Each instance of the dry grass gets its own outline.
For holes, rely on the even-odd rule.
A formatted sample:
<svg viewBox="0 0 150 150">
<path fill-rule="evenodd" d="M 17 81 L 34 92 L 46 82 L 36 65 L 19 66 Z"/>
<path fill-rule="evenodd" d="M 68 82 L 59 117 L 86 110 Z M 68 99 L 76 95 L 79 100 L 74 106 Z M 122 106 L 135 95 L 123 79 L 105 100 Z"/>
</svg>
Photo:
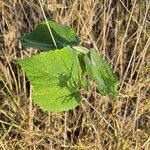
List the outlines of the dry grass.
<svg viewBox="0 0 150 150">
<path fill-rule="evenodd" d="M 0 149 L 5 150 L 25 150 L 29 149 L 34 150 L 59 150 L 63 149 L 68 150 L 146 150 L 150 150 L 150 58 L 150 0 L 86 0 L 40 0 L 1 0 L 0 3 Z M 44 112 L 38 107 L 32 104 L 31 93 L 31 89 L 23 71 L 16 65 L 14 60 L 18 58 L 29 57 L 38 51 L 31 49 L 23 51 L 19 41 L 21 37 L 33 29 L 40 21 L 44 20 L 44 12 L 47 19 L 51 19 L 58 22 L 72 26 L 81 38 L 81 45 L 89 47 L 94 47 L 111 65 L 120 80 L 119 95 L 119 100 L 114 102 L 107 98 L 98 94 L 95 90 L 85 93 L 87 99 L 82 102 L 79 107 L 71 111 L 60 113 L 48 113 Z"/>
</svg>

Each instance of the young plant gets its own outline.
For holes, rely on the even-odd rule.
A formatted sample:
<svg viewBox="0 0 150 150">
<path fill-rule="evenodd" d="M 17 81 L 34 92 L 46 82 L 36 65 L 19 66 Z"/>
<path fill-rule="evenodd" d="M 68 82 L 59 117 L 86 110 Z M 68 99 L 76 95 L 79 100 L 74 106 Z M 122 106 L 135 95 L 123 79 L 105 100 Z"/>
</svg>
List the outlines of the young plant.
<svg viewBox="0 0 150 150">
<path fill-rule="evenodd" d="M 82 95 L 79 90 L 84 84 L 82 83 L 90 83 L 85 81 L 88 80 L 84 77 L 85 73 L 88 74 L 89 78 L 97 84 L 97 88 L 101 94 L 108 95 L 112 99 L 116 99 L 117 91 L 118 81 L 116 77 L 113 73 L 107 62 L 98 55 L 94 49 L 88 49 L 84 47 L 78 46 L 79 42 L 79 39 L 75 32 L 68 26 L 61 25 L 51 21 L 47 22 L 49 23 L 43 22 L 36 27 L 32 32 L 22 38 L 21 42 L 24 47 L 31 47 L 36 48 L 41 50 L 42 52 L 31 58 L 20 60 L 17 61 L 22 67 L 25 71 L 28 78 L 30 82 L 33 87 L 33 93 L 32 97 L 35 103 L 43 108 L 44 110 L 56 112 L 66 111 L 74 108 L 78 105 L 82 99 Z M 90 86 L 89 84 L 85 86 Z"/>
</svg>

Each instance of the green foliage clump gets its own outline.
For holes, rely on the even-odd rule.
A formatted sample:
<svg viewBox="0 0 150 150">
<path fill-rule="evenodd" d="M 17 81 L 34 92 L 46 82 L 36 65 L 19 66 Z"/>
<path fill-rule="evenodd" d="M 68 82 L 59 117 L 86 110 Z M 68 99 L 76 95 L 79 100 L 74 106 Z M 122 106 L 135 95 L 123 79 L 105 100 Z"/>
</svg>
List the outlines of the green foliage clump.
<svg viewBox="0 0 150 150">
<path fill-rule="evenodd" d="M 84 47 L 78 46 L 79 42 L 79 38 L 76 34 L 70 27 L 62 25 L 49 21 L 48 24 L 44 22 L 40 24 L 30 33 L 22 38 L 21 42 L 23 46 L 37 48 L 43 51 L 39 54 L 30 58 L 18 60 L 18 62 L 26 72 L 28 78 L 30 82 L 33 87 L 33 93 L 32 97 L 35 103 L 43 108 L 44 110 L 56 112 L 66 111 L 74 108 L 79 104 L 82 99 L 82 96 L 79 90 L 83 85 L 83 83 L 87 83 L 86 87 L 91 86 L 84 80 L 88 80 L 84 76 L 86 72 L 92 80 L 97 84 L 97 88 L 101 94 L 108 95 L 111 99 L 116 99 L 117 93 L 118 80 L 114 74 L 109 66 L 109 64 L 98 55 L 95 50 L 92 49 L 90 50 Z"/>
</svg>

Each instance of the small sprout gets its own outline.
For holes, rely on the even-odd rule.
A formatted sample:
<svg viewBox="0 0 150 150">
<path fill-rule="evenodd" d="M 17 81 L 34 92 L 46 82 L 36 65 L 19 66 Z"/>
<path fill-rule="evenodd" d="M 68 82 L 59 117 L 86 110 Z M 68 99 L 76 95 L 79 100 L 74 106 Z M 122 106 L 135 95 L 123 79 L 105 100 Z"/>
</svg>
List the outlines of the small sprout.
<svg viewBox="0 0 150 150">
<path fill-rule="evenodd" d="M 75 32 L 69 27 L 62 25 L 49 21 L 48 24 L 51 30 L 55 40 L 57 46 L 57 50 L 50 34 L 46 23 L 44 22 L 40 24 L 30 33 L 22 38 L 21 42 L 23 46 L 37 48 L 41 50 L 47 52 L 42 52 L 31 58 L 20 60 L 17 61 L 22 67 L 25 71 L 28 78 L 30 82 L 33 87 L 33 93 L 32 97 L 35 103 L 40 106 L 45 110 L 55 112 L 67 111 L 67 110 L 75 108 L 79 104 L 82 99 L 82 96 L 79 90 L 83 86 L 86 90 L 90 89 L 89 78 L 91 78 L 97 85 L 98 90 L 103 94 L 107 95 L 114 99 L 116 98 L 117 92 L 118 82 L 116 77 L 113 73 L 107 62 L 100 57 L 94 50 L 90 50 L 86 48 L 81 46 L 77 46 L 79 43 L 79 39 Z M 85 78 L 85 75 L 88 76 L 88 78 Z"/>
</svg>

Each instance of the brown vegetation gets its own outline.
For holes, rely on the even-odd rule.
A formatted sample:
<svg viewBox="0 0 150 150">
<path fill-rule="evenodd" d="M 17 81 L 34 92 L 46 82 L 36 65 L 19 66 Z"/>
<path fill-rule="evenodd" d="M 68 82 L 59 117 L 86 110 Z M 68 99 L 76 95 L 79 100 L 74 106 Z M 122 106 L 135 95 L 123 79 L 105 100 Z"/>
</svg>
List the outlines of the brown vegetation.
<svg viewBox="0 0 150 150">
<path fill-rule="evenodd" d="M 0 0 L 0 149 L 5 150 L 25 150 L 29 149 L 38 150 L 59 150 L 63 149 L 70 150 L 145 150 L 150 150 L 150 58 L 150 0 Z M 32 48 L 25 50 L 20 43 L 20 38 L 32 30 L 41 21 L 45 20 L 45 16 L 49 20 L 53 20 L 60 23 L 69 25 L 75 29 L 81 40 L 80 44 L 89 47 L 94 47 L 110 64 L 116 73 L 120 81 L 119 92 L 119 99 L 116 101 L 111 101 L 108 97 L 102 96 L 96 92 L 95 88 L 91 91 L 85 94 L 87 98 L 74 110 L 61 113 L 48 113 L 43 111 L 37 106 L 32 103 L 31 94 L 31 89 L 24 72 L 20 68 L 14 61 L 18 58 L 30 57 L 38 51 Z"/>
</svg>

